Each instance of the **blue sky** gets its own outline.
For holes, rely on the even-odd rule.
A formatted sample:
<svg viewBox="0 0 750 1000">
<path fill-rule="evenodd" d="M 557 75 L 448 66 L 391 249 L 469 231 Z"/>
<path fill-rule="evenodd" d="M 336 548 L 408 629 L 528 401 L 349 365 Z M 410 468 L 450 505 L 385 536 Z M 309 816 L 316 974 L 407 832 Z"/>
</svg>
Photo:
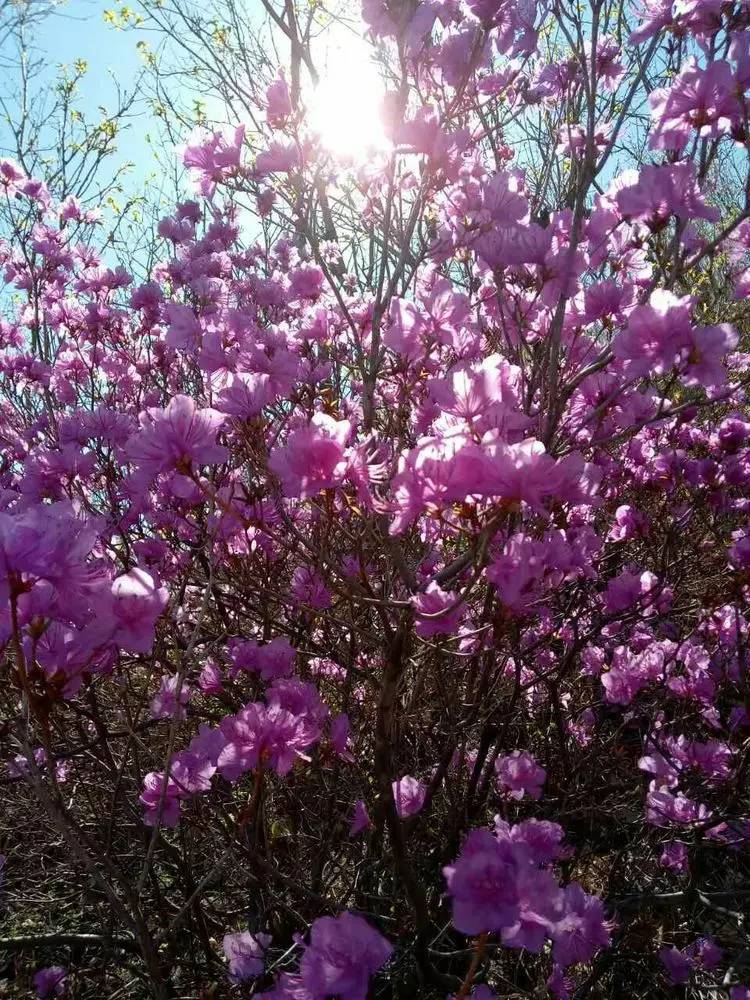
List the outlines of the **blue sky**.
<svg viewBox="0 0 750 1000">
<path fill-rule="evenodd" d="M 123 90 L 131 90 L 144 65 L 136 45 L 139 36 L 136 32 L 116 30 L 104 21 L 104 10 L 111 5 L 97 0 L 68 0 L 61 11 L 46 22 L 39 34 L 38 44 L 56 64 L 69 63 L 81 57 L 88 63 L 89 69 L 81 85 L 80 98 L 82 110 L 88 115 L 96 118 L 100 104 L 111 110 L 116 104 L 117 90 L 116 81 Z M 140 184 L 151 169 L 152 157 L 144 138 L 150 122 L 144 108 L 144 114 L 134 117 L 119 144 L 120 161 L 134 161 L 136 167 L 131 176 L 134 183 Z"/>
<path fill-rule="evenodd" d="M 136 45 L 141 35 L 136 31 L 118 31 L 104 21 L 104 10 L 115 5 L 101 0 L 65 0 L 57 11 L 42 21 L 30 39 L 37 56 L 43 60 L 45 68 L 36 85 L 53 81 L 61 64 L 72 65 L 78 58 L 88 63 L 88 71 L 80 84 L 77 105 L 88 120 L 98 121 L 102 118 L 101 107 L 111 112 L 117 105 L 117 86 L 126 91 L 132 89 L 144 64 Z M 113 166 L 132 161 L 136 167 L 126 176 L 125 185 L 128 192 L 140 189 L 154 170 L 154 160 L 145 138 L 150 128 L 154 130 L 154 121 L 143 101 L 138 114 L 132 117 L 125 132 L 119 138 L 117 154 L 111 162 Z M 8 142 L 7 131 L 0 120 L 0 146 L 7 150 Z M 7 45 L 3 55 L 13 55 Z M 6 76 L 5 86 L 11 85 Z"/>
<path fill-rule="evenodd" d="M 122 83 L 133 80 L 140 66 L 140 58 L 136 49 L 137 36 L 130 32 L 117 31 L 106 24 L 103 16 L 104 10 L 117 5 L 103 3 L 98 0 L 67 0 L 58 12 L 43 22 L 36 40 L 37 47 L 48 54 L 53 63 L 71 62 L 77 58 L 85 59 L 91 68 L 87 97 L 92 106 L 96 106 L 100 99 L 96 86 L 107 77 L 109 71 L 114 71 Z"/>
</svg>

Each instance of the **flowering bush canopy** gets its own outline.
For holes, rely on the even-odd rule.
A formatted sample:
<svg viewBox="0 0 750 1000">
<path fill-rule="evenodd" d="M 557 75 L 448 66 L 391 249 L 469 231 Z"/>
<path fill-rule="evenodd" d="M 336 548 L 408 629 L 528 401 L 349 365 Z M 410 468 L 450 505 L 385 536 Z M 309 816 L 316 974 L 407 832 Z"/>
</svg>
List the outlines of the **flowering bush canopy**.
<svg viewBox="0 0 750 1000">
<path fill-rule="evenodd" d="M 335 158 L 308 124 L 299 74 L 309 52 L 290 12 L 275 15 L 291 43 L 291 66 L 274 69 L 254 122 L 196 130 L 179 154 L 197 193 L 159 223 L 161 258 L 143 283 L 99 253 L 90 214 L 8 160 L 0 161 L 0 192 L 11 229 L 0 245 L 5 315 L 0 321 L 0 596 L 2 803 L 15 828 L 6 841 L 1 911 L 44 927 L 36 939 L 0 939 L 0 951 L 33 948 L 37 996 L 259 996 L 271 1000 L 386 997 L 601 996 L 746 996 L 750 729 L 750 417 L 747 412 L 750 257 L 749 11 L 742 3 L 646 2 L 635 11 L 595 0 L 574 9 L 553 0 L 427 0 L 405 4 L 366 0 L 361 14 L 388 87 L 383 104 L 389 143 L 362 163 Z"/>
</svg>

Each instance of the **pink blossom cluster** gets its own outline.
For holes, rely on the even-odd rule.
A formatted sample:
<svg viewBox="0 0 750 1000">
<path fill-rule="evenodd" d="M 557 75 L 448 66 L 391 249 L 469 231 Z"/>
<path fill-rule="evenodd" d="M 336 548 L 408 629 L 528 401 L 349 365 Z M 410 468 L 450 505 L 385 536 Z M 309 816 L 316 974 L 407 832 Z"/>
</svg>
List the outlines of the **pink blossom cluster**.
<svg viewBox="0 0 750 1000">
<path fill-rule="evenodd" d="M 360 165 L 338 162 L 308 123 L 298 75 L 274 67 L 250 126 L 196 129 L 179 155 L 196 194 L 159 222 L 153 262 L 139 278 L 96 248 L 95 217 L 3 158 L 0 183 L 12 229 L 0 242 L 4 297 L 0 325 L 0 639 L 4 676 L 0 802 L 55 836 L 48 850 L 96 888 L 79 903 L 93 921 L 104 909 L 126 937 L 122 950 L 157 997 L 207 990 L 222 943 L 227 997 L 248 989 L 267 1000 L 367 1000 L 374 978 L 392 995 L 489 999 L 509 986 L 562 999 L 633 974 L 627 932 L 635 912 L 674 908 L 669 935 L 641 956 L 653 982 L 746 996 L 741 903 L 748 890 L 750 686 L 750 418 L 748 414 L 750 223 L 744 176 L 740 202 L 722 189 L 718 164 L 747 171 L 748 15 L 738 4 L 648 3 L 600 33 L 590 19 L 560 34 L 561 58 L 546 60 L 538 39 L 573 16 L 565 5 L 481 0 L 400 4 L 364 0 L 365 29 L 399 87 L 383 100 L 389 150 Z M 47 965 L 33 979 L 39 997 L 61 996 L 79 981 L 66 965 Z M 538 121 L 550 122 L 546 160 L 534 152 Z M 17 893 L 17 849 L 2 872 Z M 647 148 L 648 161 L 633 163 L 629 148 Z"/>
</svg>

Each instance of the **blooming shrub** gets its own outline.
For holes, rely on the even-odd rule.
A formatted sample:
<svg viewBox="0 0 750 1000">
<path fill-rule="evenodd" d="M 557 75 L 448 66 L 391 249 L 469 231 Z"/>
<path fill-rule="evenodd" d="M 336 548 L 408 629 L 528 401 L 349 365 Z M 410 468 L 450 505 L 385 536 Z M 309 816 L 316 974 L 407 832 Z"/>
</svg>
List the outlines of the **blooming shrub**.
<svg viewBox="0 0 750 1000">
<path fill-rule="evenodd" d="M 270 998 L 491 997 L 514 986 L 525 996 L 668 995 L 673 985 L 745 996 L 749 745 L 750 425 L 747 404 L 748 203 L 718 203 L 716 157 L 747 173 L 748 32 L 740 5 L 646 4 L 628 38 L 596 3 L 565 39 L 565 58 L 542 40 L 573 16 L 557 5 L 474 2 L 399 6 L 366 0 L 362 16 L 402 84 L 386 101 L 391 147 L 364 166 L 337 163 L 307 126 L 302 98 L 275 67 L 260 114 L 261 149 L 243 127 L 195 132 L 180 155 L 198 193 L 158 225 L 164 255 L 142 283 L 96 251 L 82 215 L 9 160 L 0 161 L 0 186 L 14 229 L 0 247 L 8 311 L 0 323 L 0 642 L 3 652 L 2 801 L 16 828 L 8 839 L 3 906 L 19 917 L 35 883 L 65 871 L 43 902 L 50 937 L 38 936 L 37 995 L 113 996 L 132 979 L 131 997 L 254 995 Z M 647 161 L 626 169 L 618 140 L 637 128 L 639 99 L 650 114 Z M 524 159 L 522 125 L 537 118 L 552 137 L 551 160 Z M 531 177 L 564 164 L 565 183 L 546 216 Z M 238 208 L 250 196 L 265 238 L 255 242 Z M 677 73 L 671 37 L 686 60 Z M 115 949 L 117 964 L 91 957 Z"/>
</svg>

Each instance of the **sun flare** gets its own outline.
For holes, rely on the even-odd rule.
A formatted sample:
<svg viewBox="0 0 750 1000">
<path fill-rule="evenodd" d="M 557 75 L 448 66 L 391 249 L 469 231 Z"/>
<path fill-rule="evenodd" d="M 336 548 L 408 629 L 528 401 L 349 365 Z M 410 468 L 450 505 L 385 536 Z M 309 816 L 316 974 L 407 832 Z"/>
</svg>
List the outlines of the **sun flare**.
<svg viewBox="0 0 750 1000">
<path fill-rule="evenodd" d="M 381 104 L 384 93 L 384 87 L 375 66 L 369 58 L 369 50 L 363 41 L 352 35 L 347 35 L 342 39 L 331 42 L 327 51 L 326 64 L 319 83 L 307 96 L 308 123 L 326 148 L 338 157 L 362 161 L 371 152 L 387 148 L 388 144 L 381 115 Z"/>
</svg>

